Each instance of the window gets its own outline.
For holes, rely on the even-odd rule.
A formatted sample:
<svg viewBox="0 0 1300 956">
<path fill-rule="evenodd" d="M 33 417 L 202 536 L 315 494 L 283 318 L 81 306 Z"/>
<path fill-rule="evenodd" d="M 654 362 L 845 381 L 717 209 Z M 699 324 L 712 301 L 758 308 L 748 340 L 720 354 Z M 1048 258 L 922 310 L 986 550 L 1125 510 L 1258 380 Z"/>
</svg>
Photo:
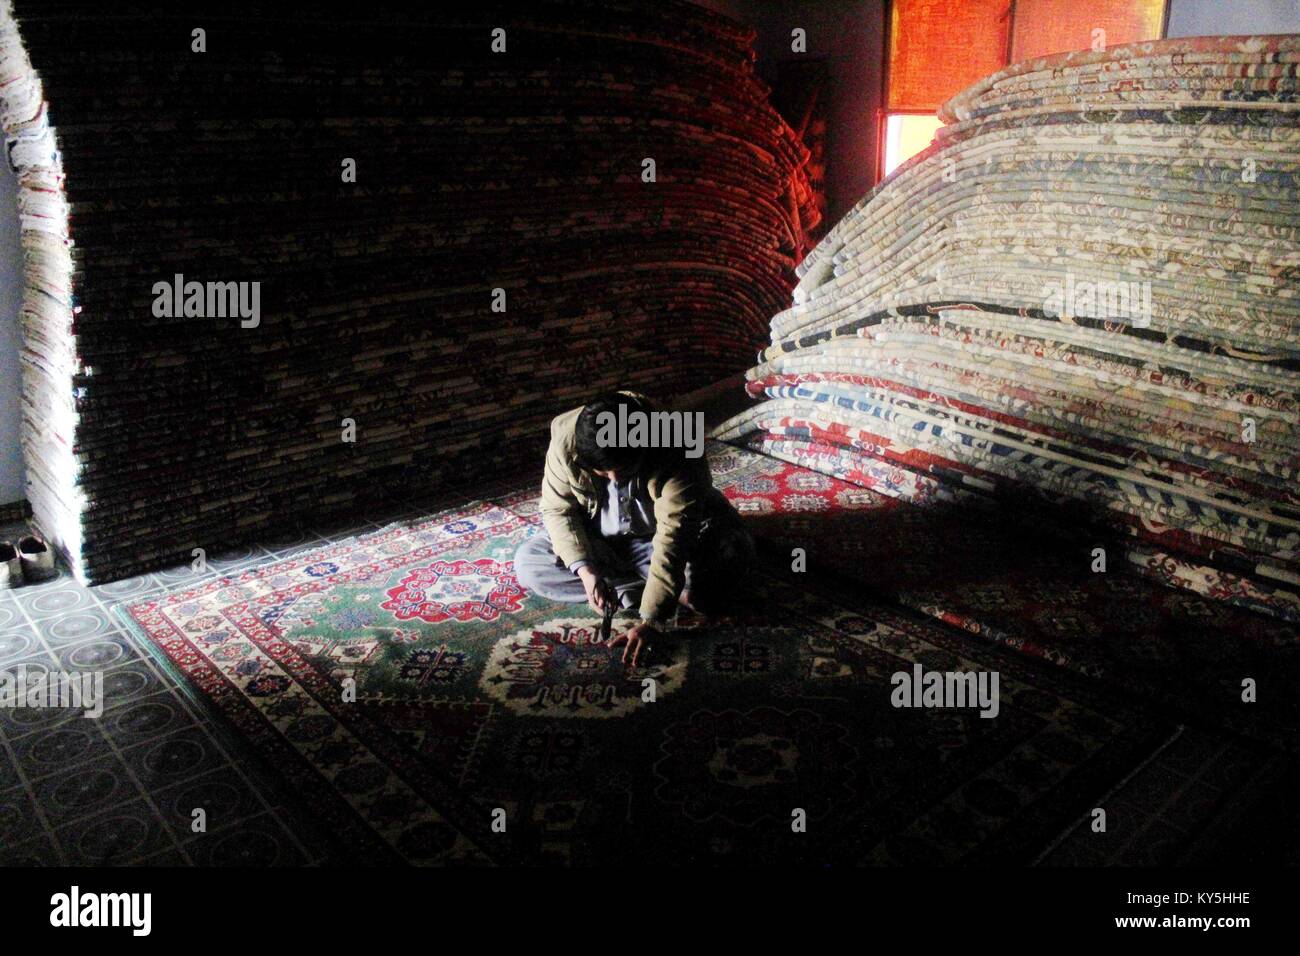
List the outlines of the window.
<svg viewBox="0 0 1300 956">
<path fill-rule="evenodd" d="M 886 104 L 881 131 L 883 146 L 881 176 L 890 174 L 897 166 L 929 144 L 940 124 L 934 113 L 943 101 L 982 77 L 1001 68 L 1006 62 L 1010 19 L 1008 13 L 1009 0 L 894 0 L 890 9 L 886 85 Z"/>
<path fill-rule="evenodd" d="M 928 114 L 888 114 L 886 120 L 883 176 L 887 176 L 904 161 L 922 150 L 932 142 L 935 132 L 942 124 L 936 116 Z"/>
</svg>

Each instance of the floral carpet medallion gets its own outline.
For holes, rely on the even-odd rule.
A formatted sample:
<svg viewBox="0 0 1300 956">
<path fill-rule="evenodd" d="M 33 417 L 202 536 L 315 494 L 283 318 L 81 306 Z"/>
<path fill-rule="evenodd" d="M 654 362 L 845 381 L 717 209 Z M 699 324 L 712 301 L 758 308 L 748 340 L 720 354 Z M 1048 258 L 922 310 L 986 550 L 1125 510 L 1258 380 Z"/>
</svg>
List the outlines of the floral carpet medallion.
<svg viewBox="0 0 1300 956">
<path fill-rule="evenodd" d="M 650 694 L 656 698 L 676 690 L 684 682 L 688 656 L 684 647 L 668 642 L 660 655 L 648 666 L 629 667 L 621 663 L 621 650 L 611 650 L 600 637 L 600 621 L 591 617 L 550 619 L 501 639 L 494 647 L 479 683 L 488 698 L 501 703 L 513 713 L 549 717 L 619 717 L 638 709 Z M 611 640 L 623 629 L 613 629 Z"/>
<path fill-rule="evenodd" d="M 123 614 L 235 735 L 281 775 L 334 842 L 340 863 L 568 862 L 573 863 L 925 863 L 1030 861 L 1168 737 L 1170 727 L 1081 677 L 927 618 L 857 598 L 853 589 L 826 589 L 784 560 L 761 564 L 745 583 L 753 596 L 736 615 L 705 619 L 686 613 L 637 668 L 599 637 L 599 619 L 584 607 L 546 601 L 518 586 L 510 563 L 519 544 L 538 529 L 536 497 L 532 492 L 478 502 L 319 548 L 219 579 L 208 578 L 124 609 Z M 1001 700 L 997 719 L 982 719 L 975 710 L 898 708 L 891 704 L 891 676 L 919 664 L 927 668 L 999 672 Z M 787 466 L 738 450 L 713 450 L 718 485 L 741 483 L 755 496 L 837 498 L 845 487 L 789 475 Z M 506 833 L 491 826 L 498 807 L 506 812 Z M 821 507 L 800 501 L 802 515 Z"/>
<path fill-rule="evenodd" d="M 471 562 L 463 560 L 439 561 L 406 574 L 399 585 L 387 592 L 388 600 L 379 606 L 390 611 L 400 622 L 416 618 L 430 624 L 452 619 L 462 623 L 474 620 L 492 621 L 503 613 L 518 611 L 526 594 L 514 577 L 512 562 L 501 563 L 486 558 Z"/>
</svg>

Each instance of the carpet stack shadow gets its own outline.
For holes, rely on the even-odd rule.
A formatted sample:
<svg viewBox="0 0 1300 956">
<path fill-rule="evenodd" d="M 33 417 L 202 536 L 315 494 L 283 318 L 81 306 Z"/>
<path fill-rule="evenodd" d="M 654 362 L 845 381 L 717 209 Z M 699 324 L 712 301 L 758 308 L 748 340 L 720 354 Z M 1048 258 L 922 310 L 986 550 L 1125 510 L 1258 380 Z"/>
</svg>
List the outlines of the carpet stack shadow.
<svg viewBox="0 0 1300 956">
<path fill-rule="evenodd" d="M 715 436 L 912 501 L 986 508 L 1033 522 L 1053 520 L 1096 529 L 1096 544 L 1111 558 L 1173 585 L 1300 621 L 1300 418 L 1300 244 L 1300 104 L 1295 93 L 1300 36 L 1173 39 L 1016 63 L 958 94 L 939 111 L 945 123 L 931 146 L 887 178 L 834 227 L 801 264 L 792 306 L 772 318 L 770 343 L 748 375 L 748 392 L 765 400 L 720 426 Z"/>
<path fill-rule="evenodd" d="M 0 14 L 3 123 L 20 183 L 27 291 L 23 309 L 24 443 L 35 522 L 59 545 L 80 579 L 97 583 L 213 551 L 281 524 L 495 475 L 543 445 L 548 417 L 605 387 L 630 386 L 665 398 L 711 382 L 746 362 L 770 315 L 787 300 L 818 215 L 803 167 L 809 156 L 753 72 L 752 30 L 687 2 L 489 1 L 454 11 L 379 1 L 338 20 L 305 3 L 81 3 L 19 0 Z"/>
</svg>

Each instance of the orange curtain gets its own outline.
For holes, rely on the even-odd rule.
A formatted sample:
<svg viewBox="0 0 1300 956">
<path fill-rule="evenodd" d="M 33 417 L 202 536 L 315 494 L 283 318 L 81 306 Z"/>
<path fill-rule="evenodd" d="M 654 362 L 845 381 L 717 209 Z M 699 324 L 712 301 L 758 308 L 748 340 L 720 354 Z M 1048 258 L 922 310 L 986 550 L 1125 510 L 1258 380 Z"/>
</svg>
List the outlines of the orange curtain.
<svg viewBox="0 0 1300 956">
<path fill-rule="evenodd" d="M 1011 62 L 1067 51 L 1093 48 L 1095 30 L 1105 31 L 1095 37 L 1107 47 L 1161 38 L 1166 0 L 1090 0 L 1086 4 L 1075 0 L 1016 0 L 1014 7 L 1014 24 L 1011 53 Z"/>
<path fill-rule="evenodd" d="M 892 6 L 888 71 L 887 112 L 933 111 L 948 98 L 980 78 L 1001 68 L 1006 64 L 1010 0 L 895 0 Z"/>
</svg>

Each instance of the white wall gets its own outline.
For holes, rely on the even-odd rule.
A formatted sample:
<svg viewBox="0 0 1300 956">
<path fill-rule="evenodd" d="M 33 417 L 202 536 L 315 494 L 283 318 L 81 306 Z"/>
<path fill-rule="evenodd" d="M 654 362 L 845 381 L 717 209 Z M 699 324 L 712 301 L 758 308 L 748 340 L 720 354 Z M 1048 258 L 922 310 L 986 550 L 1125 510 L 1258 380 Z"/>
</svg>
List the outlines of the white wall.
<svg viewBox="0 0 1300 956">
<path fill-rule="evenodd" d="M 1282 33 L 1300 33 L 1300 3 L 1295 0 L 1170 0 L 1168 37 Z"/>
<path fill-rule="evenodd" d="M 22 251 L 20 242 L 17 206 L 17 181 L 6 161 L 0 158 L 0 505 L 16 502 L 24 498 L 22 455 L 19 441 L 20 407 L 20 384 L 18 315 L 22 299 Z"/>
</svg>

